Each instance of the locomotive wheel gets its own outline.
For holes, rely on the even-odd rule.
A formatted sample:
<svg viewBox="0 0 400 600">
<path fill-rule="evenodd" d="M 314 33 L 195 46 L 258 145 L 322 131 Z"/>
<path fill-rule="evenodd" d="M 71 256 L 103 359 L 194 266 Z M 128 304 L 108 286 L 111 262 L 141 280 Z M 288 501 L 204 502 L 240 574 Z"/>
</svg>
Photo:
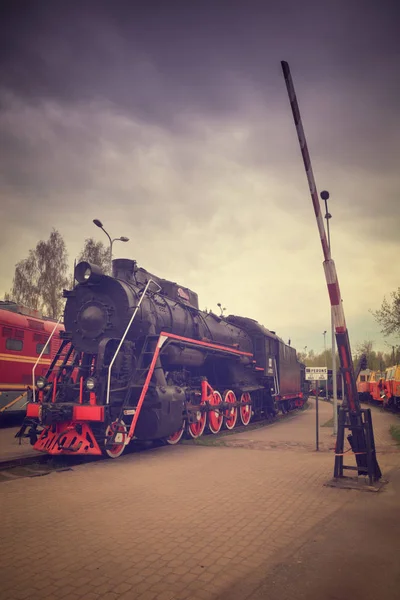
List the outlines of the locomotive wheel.
<svg viewBox="0 0 400 600">
<path fill-rule="evenodd" d="M 195 439 L 199 437 L 203 434 L 206 424 L 207 416 L 206 412 L 197 411 L 196 416 L 196 421 L 192 423 L 187 423 L 186 430 L 188 437 Z"/>
<path fill-rule="evenodd" d="M 170 445 L 175 445 L 179 443 L 182 438 L 183 435 L 185 430 L 185 422 L 184 422 L 181 428 L 178 430 L 173 434 L 166 438 L 165 437 L 165 442 Z"/>
<path fill-rule="evenodd" d="M 118 458 L 123 452 L 126 446 L 127 430 L 125 423 L 121 420 L 112 422 L 106 429 L 105 434 L 105 445 L 103 449 L 104 454 L 113 459 Z M 116 430 L 115 443 L 111 445 L 107 445 L 108 440 L 113 437 Z"/>
<path fill-rule="evenodd" d="M 242 425 L 247 426 L 250 422 L 252 414 L 251 407 L 250 403 L 246 405 L 242 406 L 241 406 L 239 410 L 239 415 Z M 251 401 L 251 397 L 249 393 L 243 393 L 240 398 L 240 402 L 249 402 Z"/>
<path fill-rule="evenodd" d="M 231 408 L 225 409 L 224 414 L 224 425 L 226 429 L 231 430 L 235 427 L 237 421 L 238 411 L 236 406 Z M 225 390 L 223 397 L 225 402 L 234 404 L 237 401 L 234 392 L 230 390 Z"/>
<path fill-rule="evenodd" d="M 208 427 L 211 433 L 218 434 L 221 429 L 223 422 L 223 414 L 222 410 L 210 410 L 208 413 Z M 221 395 L 218 391 L 214 391 L 211 397 L 209 402 L 210 406 L 218 407 L 222 403 L 222 399 Z"/>
</svg>

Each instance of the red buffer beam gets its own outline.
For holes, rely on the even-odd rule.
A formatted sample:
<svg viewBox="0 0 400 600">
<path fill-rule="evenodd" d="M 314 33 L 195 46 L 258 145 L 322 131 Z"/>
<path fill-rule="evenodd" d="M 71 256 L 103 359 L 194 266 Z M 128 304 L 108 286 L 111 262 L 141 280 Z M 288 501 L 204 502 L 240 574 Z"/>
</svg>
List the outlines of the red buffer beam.
<svg viewBox="0 0 400 600">
<path fill-rule="evenodd" d="M 351 355 L 350 343 L 346 324 L 338 279 L 334 262 L 332 259 L 325 229 L 309 152 L 296 95 L 288 63 L 283 60 L 281 63 L 295 125 L 305 168 L 322 247 L 324 258 L 323 264 L 334 321 L 335 332 L 342 371 L 344 376 L 346 396 L 351 412 L 359 414 L 361 409 L 358 398 Z"/>
</svg>

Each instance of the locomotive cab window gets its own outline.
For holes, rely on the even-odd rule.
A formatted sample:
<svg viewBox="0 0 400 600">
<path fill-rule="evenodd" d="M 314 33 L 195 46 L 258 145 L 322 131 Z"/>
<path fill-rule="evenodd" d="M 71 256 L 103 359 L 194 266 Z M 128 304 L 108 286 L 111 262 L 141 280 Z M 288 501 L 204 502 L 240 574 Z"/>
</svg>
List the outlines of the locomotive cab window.
<svg viewBox="0 0 400 600">
<path fill-rule="evenodd" d="M 39 355 L 42 351 L 44 349 L 43 355 L 49 355 L 50 353 L 50 346 L 48 342 L 46 345 L 42 343 L 38 343 L 36 346 L 36 353 Z"/>
<path fill-rule="evenodd" d="M 6 341 L 6 349 L 16 351 L 21 351 L 23 347 L 23 341 L 20 339 L 11 338 L 7 338 Z"/>
</svg>

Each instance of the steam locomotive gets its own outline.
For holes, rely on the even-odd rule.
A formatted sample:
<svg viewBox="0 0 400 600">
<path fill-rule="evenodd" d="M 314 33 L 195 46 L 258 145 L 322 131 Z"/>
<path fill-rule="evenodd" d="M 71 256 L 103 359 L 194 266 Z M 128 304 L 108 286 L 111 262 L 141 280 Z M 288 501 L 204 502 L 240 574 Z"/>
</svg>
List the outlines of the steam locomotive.
<svg viewBox="0 0 400 600">
<path fill-rule="evenodd" d="M 33 388 L 24 423 L 17 436 L 29 436 L 35 449 L 52 454 L 76 454 L 120 456 L 131 440 L 162 440 L 170 444 L 177 444 L 184 435 L 197 439 L 207 430 L 216 435 L 223 427 L 229 430 L 239 424 L 246 426 L 254 419 L 274 417 L 280 409 L 284 413 L 303 405 L 306 399 L 305 367 L 298 362 L 295 349 L 253 319 L 236 316 L 222 316 L 199 310 L 197 294 L 185 287 L 153 275 L 129 259 L 113 260 L 113 276 L 104 275 L 99 267 L 84 261 L 77 265 L 75 271 L 76 286 L 70 291 L 65 290 L 64 332 L 60 332 L 61 344 L 45 376 L 38 377 Z"/>
</svg>

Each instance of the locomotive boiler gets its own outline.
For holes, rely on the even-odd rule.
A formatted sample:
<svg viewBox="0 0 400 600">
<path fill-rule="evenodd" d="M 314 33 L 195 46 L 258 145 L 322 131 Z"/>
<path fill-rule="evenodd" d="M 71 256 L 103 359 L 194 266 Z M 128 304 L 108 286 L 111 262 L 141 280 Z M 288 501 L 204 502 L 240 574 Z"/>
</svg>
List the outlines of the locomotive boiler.
<svg viewBox="0 0 400 600">
<path fill-rule="evenodd" d="M 35 449 L 53 454 L 105 454 L 114 458 L 120 455 L 131 440 L 162 440 L 170 444 L 178 443 L 184 434 L 195 439 L 207 431 L 216 434 L 223 428 L 232 429 L 238 424 L 247 426 L 252 418 L 269 418 L 302 405 L 305 399 L 304 368 L 296 359 L 296 350 L 254 320 L 236 316 L 223 317 L 199 309 L 197 294 L 185 287 L 151 274 L 131 259 L 113 260 L 113 276 L 104 275 L 98 266 L 82 261 L 75 269 L 77 284 L 73 290 L 65 291 L 64 330 L 60 347 L 45 377 L 38 378 L 27 411 L 27 417 L 19 435 L 24 435 L 27 428 Z"/>
</svg>

